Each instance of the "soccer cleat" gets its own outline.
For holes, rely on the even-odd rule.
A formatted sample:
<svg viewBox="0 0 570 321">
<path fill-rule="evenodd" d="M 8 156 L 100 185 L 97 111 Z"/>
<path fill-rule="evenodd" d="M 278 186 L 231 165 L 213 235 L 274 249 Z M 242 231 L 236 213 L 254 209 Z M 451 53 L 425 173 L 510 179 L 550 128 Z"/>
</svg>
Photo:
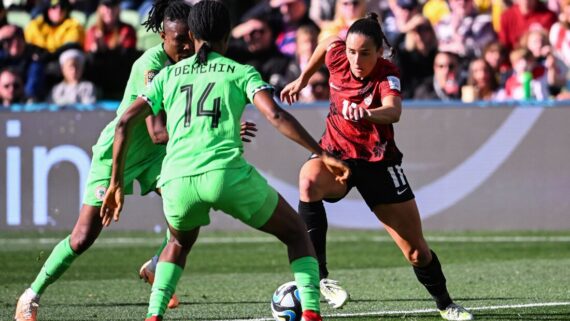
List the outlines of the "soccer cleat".
<svg viewBox="0 0 570 321">
<path fill-rule="evenodd" d="M 160 316 L 158 316 L 154 315 L 156 316 L 152 316 L 145 319 L 145 321 L 162 321 L 162 317 Z"/>
<path fill-rule="evenodd" d="M 452 303 L 444 310 L 440 310 L 440 313 L 443 319 L 447 320 L 460 321 L 470 320 L 474 320 L 474 316 L 471 313 L 461 306 L 454 303 Z"/>
<path fill-rule="evenodd" d="M 155 260 L 151 259 L 143 264 L 139 270 L 139 274 L 140 278 L 151 285 L 151 287 L 154 282 L 156 264 Z M 167 308 L 172 309 L 177 308 L 180 303 L 176 295 L 177 294 L 173 294 L 168 303 Z"/>
<path fill-rule="evenodd" d="M 348 301 L 350 297 L 347 291 L 340 286 L 338 281 L 333 280 L 324 278 L 326 279 L 321 279 L 320 284 L 320 291 L 329 305 L 336 309 L 340 308 Z"/>
<path fill-rule="evenodd" d="M 304 310 L 302 314 L 301 321 L 322 321 L 322 318 L 320 314 L 314 311 L 310 310 Z"/>
<path fill-rule="evenodd" d="M 27 289 L 20 297 L 17 303 L 16 311 L 14 319 L 16 321 L 36 321 L 38 306 L 39 308 L 39 297 L 31 289 Z"/>
</svg>

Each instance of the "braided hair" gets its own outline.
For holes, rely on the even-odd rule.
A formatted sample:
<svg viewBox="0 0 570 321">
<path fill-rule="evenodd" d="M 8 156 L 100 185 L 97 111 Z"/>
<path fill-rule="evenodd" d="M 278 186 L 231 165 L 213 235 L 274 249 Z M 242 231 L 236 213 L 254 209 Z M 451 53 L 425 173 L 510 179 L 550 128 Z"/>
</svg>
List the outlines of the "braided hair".
<svg viewBox="0 0 570 321">
<path fill-rule="evenodd" d="M 225 5 L 221 2 L 212 0 L 204 0 L 195 4 L 192 9 L 188 18 L 188 23 L 190 30 L 196 39 L 205 41 L 197 53 L 197 58 L 196 63 L 199 65 L 206 65 L 208 53 L 212 51 L 212 43 L 228 40 L 231 28 L 229 12 Z"/>
<path fill-rule="evenodd" d="M 146 30 L 158 33 L 163 31 L 163 21 L 167 20 L 170 21 L 182 21 L 186 22 L 191 8 L 184 0 L 155 0 L 148 16 L 147 20 L 142 23 Z"/>
<path fill-rule="evenodd" d="M 389 57 L 393 57 L 394 53 L 394 49 L 390 44 L 383 31 L 380 23 L 378 14 L 374 12 L 369 12 L 371 13 L 367 13 L 365 17 L 360 19 L 353 23 L 349 29 L 347 34 L 355 33 L 356 34 L 360 34 L 370 38 L 373 40 L 377 48 L 383 48 L 384 44 L 387 46 L 390 51 L 389 53 Z"/>
</svg>

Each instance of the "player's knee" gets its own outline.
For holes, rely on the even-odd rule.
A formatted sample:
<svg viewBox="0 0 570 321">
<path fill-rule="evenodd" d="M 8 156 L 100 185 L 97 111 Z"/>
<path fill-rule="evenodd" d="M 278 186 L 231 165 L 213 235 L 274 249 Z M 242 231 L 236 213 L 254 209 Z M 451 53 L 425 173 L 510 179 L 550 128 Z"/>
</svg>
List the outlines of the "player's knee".
<svg viewBox="0 0 570 321">
<path fill-rule="evenodd" d="M 70 241 L 70 245 L 72 249 L 76 254 L 80 254 L 87 250 L 94 242 L 95 238 L 85 231 L 81 230 L 74 230 L 71 235 Z"/>
<path fill-rule="evenodd" d="M 420 267 L 425 266 L 429 264 L 431 260 L 431 252 L 427 249 L 421 249 L 413 248 L 406 254 L 406 259 L 414 266 Z"/>
<path fill-rule="evenodd" d="M 308 202 L 318 201 L 322 199 L 322 194 L 319 189 L 314 179 L 309 177 L 301 177 L 299 181 L 299 185 L 300 195 L 301 200 Z"/>
</svg>

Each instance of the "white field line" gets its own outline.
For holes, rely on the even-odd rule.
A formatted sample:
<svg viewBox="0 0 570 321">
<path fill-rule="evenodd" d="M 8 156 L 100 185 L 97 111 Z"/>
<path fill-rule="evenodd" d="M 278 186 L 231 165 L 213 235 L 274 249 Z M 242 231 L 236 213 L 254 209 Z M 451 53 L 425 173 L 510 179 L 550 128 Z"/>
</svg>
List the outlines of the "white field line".
<svg viewBox="0 0 570 321">
<path fill-rule="evenodd" d="M 469 243 L 570 243 L 570 236 L 464 236 L 439 236 L 429 237 L 425 237 L 430 242 Z M 163 238 L 153 237 L 103 237 L 96 242 L 97 246 L 111 247 L 116 246 L 153 245 L 159 244 Z M 212 244 L 235 244 L 258 243 L 269 243 L 278 242 L 276 238 L 264 236 L 259 237 L 200 237 L 197 243 Z M 0 246 L 52 245 L 58 243 L 62 239 L 56 238 L 0 238 Z M 328 242 L 370 241 L 383 243 L 386 242 L 393 242 L 391 238 L 387 236 L 361 237 L 333 237 L 328 237 Z"/>
<path fill-rule="evenodd" d="M 380 317 L 390 315 L 403 315 L 401 316 L 416 314 L 436 313 L 437 309 L 419 309 L 415 310 L 397 310 L 379 311 L 356 313 L 336 313 L 323 315 L 324 318 L 329 318 L 367 317 L 365 316 L 374 317 Z M 570 306 L 570 302 L 546 302 L 544 303 L 518 304 L 475 307 L 468 307 L 469 312 L 470 311 L 499 310 L 528 308 L 549 307 L 566 306 Z M 215 321 L 271 321 L 275 319 L 271 318 L 253 318 L 251 319 L 230 319 L 212 320 Z"/>
</svg>

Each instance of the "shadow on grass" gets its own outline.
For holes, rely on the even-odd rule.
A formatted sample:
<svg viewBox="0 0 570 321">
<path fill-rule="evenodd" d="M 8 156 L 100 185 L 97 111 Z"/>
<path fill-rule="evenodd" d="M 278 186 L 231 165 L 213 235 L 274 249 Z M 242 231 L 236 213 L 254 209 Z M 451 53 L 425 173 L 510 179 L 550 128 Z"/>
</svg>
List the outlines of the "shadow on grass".
<svg viewBox="0 0 570 321">
<path fill-rule="evenodd" d="M 365 299 L 351 298 L 350 302 L 362 303 L 369 302 L 433 302 L 433 299 L 427 298 L 406 298 L 384 299 Z M 457 302 L 478 301 L 493 301 L 491 302 L 514 300 L 529 299 L 525 297 L 456 297 L 452 299 Z"/>
<path fill-rule="evenodd" d="M 523 321 L 531 320 L 550 321 L 570 321 L 570 313 L 482 313 L 478 311 L 476 313 L 476 320 L 503 320 L 508 321 L 512 320 Z"/>
</svg>

